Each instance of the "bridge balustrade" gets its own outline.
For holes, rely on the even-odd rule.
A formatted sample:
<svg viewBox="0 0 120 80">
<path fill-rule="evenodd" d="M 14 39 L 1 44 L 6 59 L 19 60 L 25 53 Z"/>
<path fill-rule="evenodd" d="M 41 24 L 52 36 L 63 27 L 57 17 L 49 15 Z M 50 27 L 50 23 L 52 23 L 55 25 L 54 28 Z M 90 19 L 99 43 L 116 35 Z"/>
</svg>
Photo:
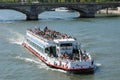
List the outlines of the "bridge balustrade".
<svg viewBox="0 0 120 80">
<path fill-rule="evenodd" d="M 98 0 L 0 0 L 0 3 L 14 3 L 15 1 L 15 3 L 19 2 L 20 4 L 20 2 L 29 3 L 76 3 L 89 2 L 87 3 L 94 2 L 119 2 L 119 0 L 118 1 L 116 0 L 110 1 L 112 0 L 104 0 L 106 1 Z"/>
<path fill-rule="evenodd" d="M 20 2 L 33 3 L 74 3 L 82 1 L 80 0 L 0 0 L 0 2 L 7 2 L 5 3 L 12 2 L 10 3 L 16 2 Z"/>
<path fill-rule="evenodd" d="M 0 9 L 13 9 L 13 10 L 19 11 L 23 13 L 27 16 L 27 20 L 38 20 L 38 16 L 41 13 L 45 11 L 50 11 L 51 9 L 57 8 L 57 7 L 66 7 L 69 8 L 70 10 L 74 10 L 80 13 L 80 17 L 82 17 L 82 18 L 91 18 L 92 17 L 92 18 L 95 17 L 95 14 L 98 11 L 102 9 L 105 9 L 105 8 L 113 8 L 113 7 L 115 8 L 120 6 L 120 2 L 108 2 L 108 3 L 104 3 L 103 1 L 102 3 L 91 2 L 91 3 L 81 3 L 81 2 L 79 2 L 80 0 L 0 0 Z M 1 1 L 6 1 L 6 3 L 1 2 Z M 9 1 L 8 3 L 7 1 Z M 12 3 L 10 1 L 12 1 Z M 78 1 L 78 2 L 77 2 Z M 24 2 L 25 2 L 25 3 Z M 37 4 L 36 4 L 37 3 Z"/>
</svg>

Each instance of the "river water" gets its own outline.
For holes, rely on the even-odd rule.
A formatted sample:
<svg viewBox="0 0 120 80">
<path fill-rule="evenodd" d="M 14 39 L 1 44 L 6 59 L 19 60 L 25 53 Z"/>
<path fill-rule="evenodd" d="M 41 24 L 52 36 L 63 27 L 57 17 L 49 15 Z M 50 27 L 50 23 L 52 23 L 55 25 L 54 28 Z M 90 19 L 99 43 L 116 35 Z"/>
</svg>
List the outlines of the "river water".
<svg viewBox="0 0 120 80">
<path fill-rule="evenodd" d="M 40 20 L 36 21 L 27 21 L 25 20 L 26 16 L 23 14 L 15 11 L 7 10 L 0 10 L 0 80 L 119 80 L 120 78 L 119 73 L 120 75 L 120 63 L 119 65 L 120 59 L 120 17 L 105 17 L 91 18 L 85 19 L 81 18 L 81 19 L 76 18 L 77 16 L 78 18 L 79 14 L 75 12 L 45 12 L 39 15 Z M 82 74 L 78 75 L 66 73 L 66 72 L 61 70 L 49 68 L 43 63 L 35 56 L 21 45 L 21 44 L 24 39 L 26 29 L 30 28 L 39 27 L 42 29 L 46 26 L 48 26 L 48 28 L 55 30 L 72 35 L 78 39 L 78 41 L 82 43 L 82 48 L 85 49 L 90 52 L 95 61 L 97 68 L 94 74 L 84 75 Z"/>
</svg>

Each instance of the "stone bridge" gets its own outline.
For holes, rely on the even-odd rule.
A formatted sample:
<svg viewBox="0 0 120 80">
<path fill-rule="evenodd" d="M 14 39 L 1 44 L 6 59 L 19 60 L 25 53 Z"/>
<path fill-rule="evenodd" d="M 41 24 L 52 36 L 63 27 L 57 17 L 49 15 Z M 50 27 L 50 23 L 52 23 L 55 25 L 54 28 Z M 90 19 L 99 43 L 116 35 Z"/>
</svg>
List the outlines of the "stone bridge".
<svg viewBox="0 0 120 80">
<path fill-rule="evenodd" d="M 46 11 L 48 11 L 54 8 L 62 7 L 66 7 L 73 10 L 78 11 L 80 13 L 80 17 L 87 18 L 95 17 L 95 13 L 100 10 L 102 9 L 109 8 L 118 7 L 120 6 L 120 2 L 115 2 L 113 3 L 0 3 L 0 9 L 10 9 L 15 10 L 21 12 L 27 16 L 27 20 L 38 20 L 38 15 L 43 12 Z"/>
</svg>

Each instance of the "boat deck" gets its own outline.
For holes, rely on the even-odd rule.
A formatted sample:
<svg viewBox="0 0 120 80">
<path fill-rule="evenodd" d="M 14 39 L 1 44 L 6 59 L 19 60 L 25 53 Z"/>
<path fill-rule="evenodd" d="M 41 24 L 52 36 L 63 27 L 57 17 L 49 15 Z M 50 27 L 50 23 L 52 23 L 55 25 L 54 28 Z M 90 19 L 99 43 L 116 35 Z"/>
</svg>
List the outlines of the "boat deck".
<svg viewBox="0 0 120 80">
<path fill-rule="evenodd" d="M 38 28 L 33 29 L 35 30 L 30 29 L 26 30 L 28 31 L 41 37 L 42 37 L 47 40 L 51 40 L 62 39 L 76 39 L 71 36 L 66 34 L 65 34 L 52 30 L 51 30 L 46 27 L 46 29 L 45 27 L 43 31 Z"/>
</svg>

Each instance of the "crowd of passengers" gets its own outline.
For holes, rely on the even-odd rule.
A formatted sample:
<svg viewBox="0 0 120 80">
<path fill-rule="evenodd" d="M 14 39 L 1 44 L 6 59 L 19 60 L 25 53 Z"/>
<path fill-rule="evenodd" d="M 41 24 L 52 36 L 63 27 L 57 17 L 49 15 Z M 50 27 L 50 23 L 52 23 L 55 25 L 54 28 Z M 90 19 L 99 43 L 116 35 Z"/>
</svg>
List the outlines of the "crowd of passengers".
<svg viewBox="0 0 120 80">
<path fill-rule="evenodd" d="M 85 61 L 89 58 L 87 54 L 86 55 L 86 51 L 82 52 L 83 51 L 80 51 L 80 55 L 78 51 L 74 52 L 72 53 L 74 54 L 69 54 L 66 52 L 61 54 L 60 57 L 60 58 L 64 60 L 65 59 L 76 61 L 79 60 L 85 60 Z"/>
<path fill-rule="evenodd" d="M 66 34 L 63 34 L 59 32 L 57 32 L 53 30 L 51 30 L 46 27 L 45 27 L 43 31 L 41 30 L 39 29 L 41 28 L 36 28 L 33 30 L 29 30 L 36 34 L 45 38 L 49 40 L 58 39 L 72 38 L 74 38 Z"/>
<path fill-rule="evenodd" d="M 73 37 L 66 35 L 68 34 L 63 34 L 59 32 L 57 32 L 53 30 L 51 30 L 46 27 L 45 27 L 43 31 L 41 30 L 39 29 L 41 28 L 36 28 L 33 30 L 29 29 L 29 31 L 34 32 L 32 33 L 38 34 L 38 35 L 43 37 L 49 40 L 52 39 L 53 40 L 54 39 L 58 39 L 56 38 L 60 39 L 67 38 L 71 38 Z M 54 54 L 48 53 L 48 54 L 51 58 L 53 56 L 54 57 L 58 57 L 62 59 L 76 60 L 81 60 L 79 59 L 83 60 L 87 60 L 89 58 L 87 54 L 86 56 L 86 51 L 82 52 L 80 49 L 80 53 L 78 50 L 73 49 L 73 50 L 72 54 L 68 54 L 67 52 L 63 53 L 62 52 L 60 56 Z"/>
<path fill-rule="evenodd" d="M 49 57 L 54 57 L 59 58 L 63 60 L 67 59 L 73 61 L 84 60 L 84 61 L 88 60 L 89 57 L 88 56 L 86 53 L 86 51 L 80 51 L 80 52 L 79 54 L 78 50 L 74 50 L 72 54 L 68 54 L 67 52 L 63 53 L 62 52 L 59 56 L 55 54 L 49 53 L 48 52 Z"/>
</svg>

